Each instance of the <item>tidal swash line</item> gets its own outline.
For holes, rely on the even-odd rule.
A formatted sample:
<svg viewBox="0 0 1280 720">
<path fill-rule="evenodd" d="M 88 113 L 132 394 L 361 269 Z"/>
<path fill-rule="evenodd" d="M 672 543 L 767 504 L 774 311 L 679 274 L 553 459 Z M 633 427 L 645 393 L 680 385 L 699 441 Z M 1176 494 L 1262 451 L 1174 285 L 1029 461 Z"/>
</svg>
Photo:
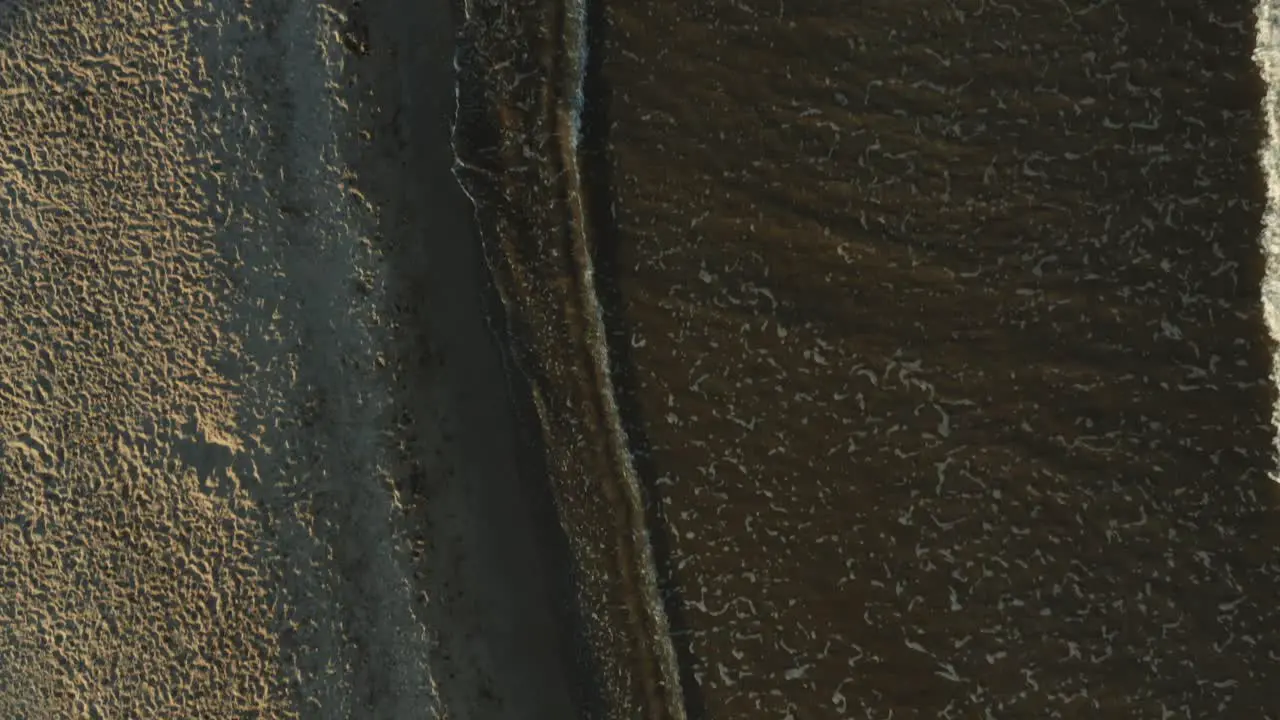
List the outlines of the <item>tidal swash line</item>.
<svg viewBox="0 0 1280 720">
<path fill-rule="evenodd" d="M 556 437 L 555 422 L 565 422 L 570 427 L 589 428 L 595 447 L 576 446 L 585 455 L 564 466 L 560 472 L 586 471 L 591 492 L 599 492 L 613 518 L 593 517 L 590 522 L 609 525 L 616 544 L 607 581 L 625 603 L 625 615 L 615 616 L 613 630 L 625 636 L 632 649 L 621 671 L 638 682 L 643 715 L 654 720 L 682 720 L 686 717 L 678 667 L 658 582 L 642 493 L 616 400 L 611 374 L 604 314 L 597 292 L 586 197 L 591 181 L 582 179 L 581 146 L 589 31 L 586 0 L 547 0 L 548 6 L 512 8 L 481 0 L 461 0 L 462 30 L 454 64 L 458 79 L 454 125 L 455 175 L 460 169 L 508 193 L 498 207 L 488 207 L 462 174 L 457 177 L 477 211 L 477 222 L 483 229 L 491 212 L 516 214 L 534 236 L 521 239 L 518 223 L 496 224 L 485 256 L 506 311 L 539 335 L 563 337 L 566 348 L 549 348 L 541 338 L 532 354 L 517 350 L 513 369 L 528 378 L 533 371 L 534 403 L 546 433 Z M 468 154 L 466 119 L 478 114 L 493 113 L 505 138 L 496 142 L 523 146 L 498 164 L 484 153 Z M 546 381 L 549 395 L 585 400 L 572 411 L 537 389 L 538 377 Z M 537 185 L 524 187 L 514 211 L 510 191 L 523 180 Z M 474 80 L 489 108 L 475 105 L 481 99 L 462 85 Z M 529 257 L 512 257 L 522 241 L 535 250 Z M 529 205 L 529 197 L 557 208 L 549 212 Z M 561 363 L 536 354 L 570 352 Z M 505 289 L 515 263 L 520 280 Z M 528 79 L 541 79 L 540 90 L 531 90 Z M 573 379 L 563 374 L 568 367 L 576 369 Z M 555 17 L 554 31 L 544 21 Z M 475 158 L 488 167 L 472 165 Z"/>
<path fill-rule="evenodd" d="M 595 286 L 595 274 L 588 231 L 590 227 L 583 196 L 586 191 L 582 183 L 580 149 L 582 114 L 586 101 L 584 89 L 588 54 L 587 0 L 563 0 L 566 4 L 564 51 L 567 59 L 564 82 L 567 86 L 562 94 L 568 105 L 562 110 L 559 133 L 570 141 L 562 144 L 563 166 L 567 174 L 568 196 L 571 211 L 573 252 L 577 268 L 582 307 L 587 317 L 587 332 L 597 387 L 604 410 L 617 479 L 621 482 L 630 521 L 635 565 L 640 575 L 633 589 L 639 593 L 648 631 L 652 635 L 647 639 L 654 651 L 664 717 L 677 720 L 685 718 L 679 671 L 666 614 L 660 596 L 654 553 L 646 525 L 642 491 L 617 403 L 610 368 L 604 315 Z"/>
</svg>

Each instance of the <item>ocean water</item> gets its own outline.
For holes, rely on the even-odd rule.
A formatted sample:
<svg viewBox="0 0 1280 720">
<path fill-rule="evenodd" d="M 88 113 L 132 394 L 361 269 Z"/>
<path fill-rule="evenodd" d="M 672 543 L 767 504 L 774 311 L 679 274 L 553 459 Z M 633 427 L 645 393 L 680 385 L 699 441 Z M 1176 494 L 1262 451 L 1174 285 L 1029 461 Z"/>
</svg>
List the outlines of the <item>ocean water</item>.
<svg viewBox="0 0 1280 720">
<path fill-rule="evenodd" d="M 689 717 L 935 717 L 1102 714 L 1158 717 L 1280 713 L 1274 693 L 1280 647 L 1264 630 L 1276 621 L 1277 561 L 1272 303 L 1266 164 L 1268 43 L 1257 53 L 1255 5 L 1161 2 L 1139 8 L 1087 3 L 875 2 L 837 9 L 824 3 L 731 1 L 669 4 L 619 2 L 587 7 L 585 76 L 574 84 L 582 38 L 561 5 L 477 17 L 476 47 L 488 48 L 466 103 L 471 186 L 556 471 L 561 516 L 577 547 L 602 670 L 621 707 L 676 707 Z M 665 631 L 641 610 L 642 572 L 615 564 L 650 547 L 680 687 L 642 639 Z M 647 543 L 620 540 L 639 520 L 634 497 L 616 494 L 628 458 L 638 484 Z M 584 295 L 575 243 L 588 245 L 599 325 Z M 602 374 L 593 336 L 605 327 L 609 370 Z M 556 108 L 573 108 L 576 131 L 561 132 Z M 624 432 L 611 431 L 611 397 Z"/>
<path fill-rule="evenodd" d="M 1078 3 L 869 3 L 839 11 L 815 2 L 733 2 L 659 6 L 610 3 L 601 83 L 609 97 L 608 178 L 616 211 L 610 271 L 617 287 L 610 322 L 623 357 L 617 373 L 646 476 L 663 514 L 657 545 L 692 717 L 1057 716 L 1090 711 L 1145 717 L 1280 712 L 1268 690 L 1280 655 L 1264 631 L 1276 613 L 1261 601 L 1277 588 L 1272 354 L 1260 293 L 1268 262 L 1259 242 L 1269 190 L 1261 168 L 1264 88 L 1254 64 L 1254 4 L 1156 3 L 1142 8 Z"/>
</svg>

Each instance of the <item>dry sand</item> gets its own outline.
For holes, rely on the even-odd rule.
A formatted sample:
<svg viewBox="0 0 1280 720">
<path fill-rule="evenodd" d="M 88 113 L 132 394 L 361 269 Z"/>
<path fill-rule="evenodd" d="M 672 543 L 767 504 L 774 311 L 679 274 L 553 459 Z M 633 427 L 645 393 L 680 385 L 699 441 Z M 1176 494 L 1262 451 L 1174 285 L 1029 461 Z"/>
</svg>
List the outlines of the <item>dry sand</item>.
<svg viewBox="0 0 1280 720">
<path fill-rule="evenodd" d="M 428 718 L 574 718 L 583 695 L 560 587 L 553 513 L 533 474 L 516 471 L 524 446 L 517 431 L 500 349 L 489 328 L 486 280 L 468 222 L 471 210 L 450 176 L 449 121 L 453 108 L 448 4 L 368 0 L 334 9 L 319 1 L 0 0 L 0 498 L 0 718 Z"/>
</svg>

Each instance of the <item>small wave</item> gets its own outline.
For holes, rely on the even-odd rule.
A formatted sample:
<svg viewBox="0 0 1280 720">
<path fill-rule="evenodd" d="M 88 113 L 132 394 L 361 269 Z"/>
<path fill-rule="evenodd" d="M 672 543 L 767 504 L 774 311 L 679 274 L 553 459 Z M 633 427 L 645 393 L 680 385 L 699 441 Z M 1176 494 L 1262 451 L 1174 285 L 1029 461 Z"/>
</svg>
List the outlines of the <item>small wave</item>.
<svg viewBox="0 0 1280 720">
<path fill-rule="evenodd" d="M 1267 180 L 1267 204 L 1263 220 L 1262 242 L 1265 259 L 1265 275 L 1262 286 L 1263 314 L 1271 336 L 1275 342 L 1273 346 L 1272 373 L 1273 381 L 1280 385 L 1280 356 L 1275 348 L 1280 347 L 1280 0 L 1261 0 L 1257 9 L 1257 39 L 1254 56 L 1266 86 L 1263 103 L 1263 112 L 1267 129 L 1267 138 L 1262 147 L 1260 161 Z M 1276 455 L 1280 455 L 1280 406 L 1274 406 L 1271 414 L 1276 433 L 1274 442 Z M 1280 475 L 1273 475 L 1272 479 L 1280 483 Z"/>
</svg>

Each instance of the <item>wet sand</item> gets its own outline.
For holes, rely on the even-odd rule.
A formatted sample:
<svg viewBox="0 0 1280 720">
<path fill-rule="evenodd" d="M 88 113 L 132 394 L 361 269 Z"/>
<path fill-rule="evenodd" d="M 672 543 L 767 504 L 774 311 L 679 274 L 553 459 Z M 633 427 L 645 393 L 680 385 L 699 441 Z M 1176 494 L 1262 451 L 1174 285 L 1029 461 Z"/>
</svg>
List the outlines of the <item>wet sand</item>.
<svg viewBox="0 0 1280 720">
<path fill-rule="evenodd" d="M 9 718 L 225 718 L 574 718 L 592 692 L 567 590 L 566 543 L 541 475 L 537 444 L 518 422 L 528 395 L 506 373 L 493 295 L 471 226 L 473 209 L 452 177 L 449 122 L 455 112 L 449 5 L 370 0 L 341 7 L 309 2 L 46 2 L 0 2 L 0 261 L 0 448 L 0 715 Z"/>
</svg>

